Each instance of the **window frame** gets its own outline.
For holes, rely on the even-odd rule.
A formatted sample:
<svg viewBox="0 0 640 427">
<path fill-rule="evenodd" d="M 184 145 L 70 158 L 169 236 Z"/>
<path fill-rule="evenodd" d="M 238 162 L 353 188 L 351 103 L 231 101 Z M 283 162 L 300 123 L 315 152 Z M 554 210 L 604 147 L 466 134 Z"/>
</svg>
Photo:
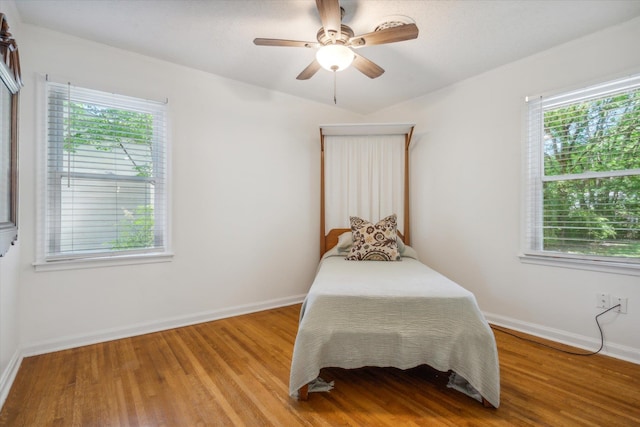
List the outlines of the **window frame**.
<svg viewBox="0 0 640 427">
<path fill-rule="evenodd" d="M 625 171 L 612 170 L 601 172 L 588 172 L 572 175 L 544 176 L 544 110 L 571 105 L 592 98 L 597 95 L 618 92 L 624 87 L 634 90 L 640 89 L 640 73 L 575 90 L 563 91 L 545 96 L 527 97 L 524 116 L 523 137 L 523 187 L 521 245 L 520 260 L 524 263 L 589 270 L 628 275 L 640 275 L 640 258 L 631 258 L 582 254 L 572 254 L 542 249 L 543 217 L 544 212 L 543 187 L 545 182 L 564 180 L 585 180 L 593 178 L 605 178 L 628 175 L 640 176 L 640 169 L 624 170 Z"/>
<path fill-rule="evenodd" d="M 168 130 L 168 108 L 164 107 L 167 102 L 148 101 L 144 99 L 110 93 L 91 88 L 77 88 L 84 91 L 96 93 L 98 97 L 93 101 L 99 103 L 104 100 L 98 98 L 103 95 L 129 99 L 140 102 L 158 105 L 163 119 L 158 121 L 157 113 L 153 112 L 153 131 L 154 135 L 152 149 L 154 173 L 151 178 L 120 174 L 103 174 L 87 172 L 67 172 L 62 164 L 64 155 L 61 145 L 57 144 L 54 166 L 48 164 L 47 158 L 50 152 L 50 142 L 47 134 L 49 126 L 49 85 L 61 85 L 51 81 L 46 76 L 38 83 L 41 88 L 40 94 L 42 98 L 41 119 L 42 129 L 38 179 L 38 207 L 37 248 L 36 259 L 33 264 L 36 271 L 43 271 L 101 267 L 113 265 L 125 265 L 164 262 L 170 261 L 174 255 L 171 251 L 170 202 L 170 144 Z M 50 237 L 56 233 L 47 223 L 47 215 L 53 215 L 53 227 L 60 227 L 62 214 L 60 201 L 63 193 L 62 188 L 58 186 L 51 190 L 47 182 L 53 179 L 58 182 L 67 178 L 79 178 L 108 183 L 123 182 L 152 182 L 156 184 L 154 198 L 160 198 L 161 203 L 154 202 L 154 220 L 156 224 L 161 224 L 159 237 L 162 243 L 160 247 L 144 249 L 117 250 L 93 252 L 89 251 L 71 255 L 55 255 L 47 246 L 58 244 Z M 163 163 L 163 179 L 158 179 L 155 170 L 158 166 L 158 161 Z M 162 126 L 162 140 L 157 139 L 158 125 Z M 58 206 L 59 209 L 47 211 L 49 205 Z M 159 150 L 157 144 L 161 145 L 163 149 Z"/>
<path fill-rule="evenodd" d="M 7 156 L 0 164 L 0 176 L 2 176 L 0 192 L 4 199 L 2 203 L 7 202 L 6 210 L 0 214 L 0 257 L 4 257 L 18 239 L 18 140 L 19 92 L 23 84 L 21 76 L 20 63 L 17 43 L 9 31 L 9 27 L 4 13 L 0 13 L 0 51 L 2 58 L 0 58 L 0 89 L 9 102 L 8 108 L 0 108 L 3 123 L 8 125 L 0 128 L 0 156 Z"/>
</svg>

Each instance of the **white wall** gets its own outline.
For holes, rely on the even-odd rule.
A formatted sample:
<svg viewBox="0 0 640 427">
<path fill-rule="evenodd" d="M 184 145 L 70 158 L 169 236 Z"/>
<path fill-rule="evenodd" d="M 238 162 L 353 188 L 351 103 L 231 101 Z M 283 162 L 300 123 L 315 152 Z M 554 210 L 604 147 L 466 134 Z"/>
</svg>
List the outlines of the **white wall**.
<svg viewBox="0 0 640 427">
<path fill-rule="evenodd" d="M 418 98 L 367 117 L 368 121 L 407 121 L 416 123 L 411 163 L 413 243 L 425 262 L 475 293 L 482 309 L 490 320 L 555 339 L 597 349 L 599 334 L 594 321 L 596 293 L 600 291 L 629 298 L 627 315 L 608 313 L 603 319 L 608 353 L 640 362 L 640 276 L 634 276 L 524 264 L 518 258 L 520 246 L 521 164 L 524 96 L 572 88 L 632 72 L 640 72 L 640 50 L 637 45 L 640 35 L 640 18 L 624 24 L 491 71 L 424 97 Z"/>
<path fill-rule="evenodd" d="M 0 408 L 8 393 L 9 388 L 17 371 L 17 368 L 20 361 L 19 333 L 19 319 L 18 306 L 19 298 L 18 294 L 19 290 L 18 270 L 19 260 L 19 244 L 15 244 L 4 256 L 0 258 Z"/>
<path fill-rule="evenodd" d="M 18 241 L 15 246 L 11 247 L 4 257 L 0 257 L 0 407 L 4 401 L 17 370 L 20 359 L 19 334 L 19 315 L 18 311 L 19 297 L 19 280 L 18 271 L 20 260 L 20 245 Z M 20 45 L 21 29 L 20 20 L 13 1 L 0 0 L 0 12 L 4 13 L 10 27 L 9 29 Z"/>
<path fill-rule="evenodd" d="M 20 44 L 25 83 L 21 108 L 21 274 L 20 335 L 26 355 L 63 347 L 252 310 L 300 301 L 310 286 L 318 259 L 319 189 L 319 123 L 360 121 L 360 116 L 332 107 L 285 95 L 24 24 Z M 169 99 L 172 141 L 173 247 L 175 254 L 173 262 L 132 266 L 36 273 L 31 264 L 35 256 L 36 160 L 40 147 L 36 127 L 37 102 L 36 73 L 48 74 L 51 79 L 83 86 L 157 100 Z"/>
</svg>

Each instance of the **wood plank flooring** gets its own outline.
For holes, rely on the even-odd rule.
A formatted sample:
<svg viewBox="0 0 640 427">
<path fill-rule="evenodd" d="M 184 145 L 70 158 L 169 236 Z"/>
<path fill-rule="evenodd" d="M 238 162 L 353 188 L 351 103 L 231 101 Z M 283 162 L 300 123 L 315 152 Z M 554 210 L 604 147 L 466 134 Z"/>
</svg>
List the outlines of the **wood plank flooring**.
<svg viewBox="0 0 640 427">
<path fill-rule="evenodd" d="M 361 426 L 640 426 L 640 366 L 604 356 L 582 357 L 569 355 L 529 343 L 495 330 L 500 356 L 502 393 L 500 409 L 488 409 L 469 397 L 446 387 L 448 375 L 424 366 L 405 371 L 395 369 L 367 368 L 354 370 L 324 369 L 321 374 L 327 380 L 334 380 L 336 387 L 329 393 L 313 393 L 306 403 L 288 397 L 289 368 L 300 306 L 296 305 L 217 321 L 43 355 L 25 358 L 0 415 L 0 426 L 317 426 L 353 425 Z"/>
</svg>

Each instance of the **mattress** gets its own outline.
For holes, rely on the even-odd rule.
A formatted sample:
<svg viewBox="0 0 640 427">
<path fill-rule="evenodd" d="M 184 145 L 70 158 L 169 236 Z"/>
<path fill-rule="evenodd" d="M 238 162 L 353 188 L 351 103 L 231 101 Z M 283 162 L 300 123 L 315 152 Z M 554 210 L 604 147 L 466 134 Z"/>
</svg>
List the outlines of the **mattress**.
<svg viewBox="0 0 640 427">
<path fill-rule="evenodd" d="M 322 368 L 331 367 L 350 369 L 369 366 L 407 369 L 426 364 L 443 372 L 452 371 L 463 378 L 496 408 L 500 402 L 500 380 L 498 356 L 494 335 L 480 310 L 472 293 L 414 258 L 404 256 L 401 261 L 346 261 L 343 255 L 334 250 L 327 253 L 321 262 L 310 290 L 302 305 L 299 327 L 294 346 L 290 377 L 290 395 L 295 396 L 300 388 L 317 378 Z"/>
</svg>

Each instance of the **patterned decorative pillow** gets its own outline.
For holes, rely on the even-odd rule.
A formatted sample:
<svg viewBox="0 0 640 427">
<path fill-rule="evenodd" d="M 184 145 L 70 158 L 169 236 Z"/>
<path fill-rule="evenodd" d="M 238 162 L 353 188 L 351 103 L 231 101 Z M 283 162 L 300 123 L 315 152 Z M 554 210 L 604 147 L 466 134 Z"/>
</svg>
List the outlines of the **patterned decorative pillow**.
<svg viewBox="0 0 640 427">
<path fill-rule="evenodd" d="M 393 214 L 381 220 L 375 224 L 357 217 L 350 217 L 350 221 L 353 239 L 353 244 L 349 253 L 346 259 L 351 260 L 393 261 L 401 260 L 397 242 L 397 216 Z"/>
</svg>

